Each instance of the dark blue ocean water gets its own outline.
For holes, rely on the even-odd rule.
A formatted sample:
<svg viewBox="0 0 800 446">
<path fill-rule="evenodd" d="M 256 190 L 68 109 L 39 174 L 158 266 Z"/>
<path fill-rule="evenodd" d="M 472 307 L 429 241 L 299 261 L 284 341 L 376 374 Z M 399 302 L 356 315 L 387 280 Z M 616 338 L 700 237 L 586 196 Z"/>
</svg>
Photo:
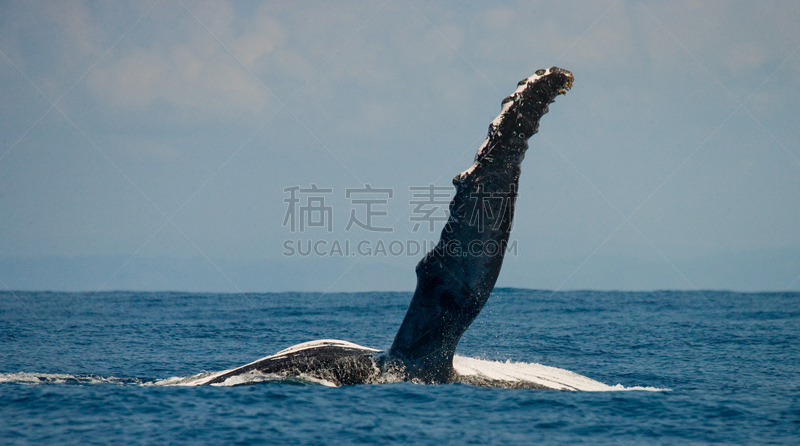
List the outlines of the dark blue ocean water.
<svg viewBox="0 0 800 446">
<path fill-rule="evenodd" d="M 459 355 L 494 360 L 540 363 L 569 370 L 610 385 L 665 387 L 671 391 L 582 392 L 474 387 L 462 384 L 432 386 L 405 383 L 332 388 L 313 384 L 274 382 L 232 387 L 168 387 L 152 385 L 155 380 L 235 367 L 304 341 L 332 337 L 386 350 L 410 301 L 411 293 L 318 294 L 314 293 L 243 294 L 0 292 L 0 382 L 0 443 L 48 444 L 169 443 L 244 444 L 338 444 L 342 443 L 473 444 L 685 444 L 689 443 L 800 444 L 800 293 L 741 294 L 728 292 L 560 292 L 502 289 L 496 292 L 459 345 Z"/>
</svg>

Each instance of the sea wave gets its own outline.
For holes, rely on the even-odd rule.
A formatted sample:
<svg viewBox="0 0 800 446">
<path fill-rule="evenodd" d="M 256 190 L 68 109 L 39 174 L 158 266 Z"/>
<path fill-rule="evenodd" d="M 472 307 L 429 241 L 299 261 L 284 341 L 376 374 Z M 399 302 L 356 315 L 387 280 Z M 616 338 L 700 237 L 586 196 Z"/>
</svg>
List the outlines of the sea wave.
<svg viewBox="0 0 800 446">
<path fill-rule="evenodd" d="M 18 372 L 16 373 L 0 374 L 0 383 L 10 383 L 34 385 L 51 384 L 84 385 L 106 384 L 125 385 L 146 385 L 153 382 L 151 380 L 136 378 L 115 377 L 113 376 L 106 377 L 90 374 L 61 374 Z"/>
</svg>

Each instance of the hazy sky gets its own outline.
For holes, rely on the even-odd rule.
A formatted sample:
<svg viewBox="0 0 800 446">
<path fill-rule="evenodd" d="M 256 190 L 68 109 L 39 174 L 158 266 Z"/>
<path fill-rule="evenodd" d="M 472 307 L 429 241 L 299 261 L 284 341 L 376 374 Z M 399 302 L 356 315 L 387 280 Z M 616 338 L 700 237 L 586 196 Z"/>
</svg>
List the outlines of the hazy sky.
<svg viewBox="0 0 800 446">
<path fill-rule="evenodd" d="M 451 178 L 468 167 L 503 99 L 537 69 L 558 66 L 574 72 L 575 87 L 550 107 L 524 161 L 514 231 L 516 251 L 508 256 L 497 286 L 554 289 L 681 289 L 800 290 L 800 2 L 736 1 L 429 2 L 398 0 L 363 2 L 252 2 L 149 0 L 133 2 L 0 2 L 0 288 L 72 290 L 165 289 L 203 291 L 362 290 L 413 290 L 414 266 L 422 254 L 406 252 L 421 240 L 437 240 L 443 223 L 415 225 L 414 217 L 444 215 L 432 205 L 415 206 L 410 188 L 435 185 L 448 195 Z M 330 193 L 297 193 L 296 216 L 332 224 L 293 229 L 285 223 L 291 186 L 309 189 L 314 185 Z M 286 255 L 298 243 L 313 243 L 323 255 Z M 365 222 L 368 208 L 375 212 L 368 224 L 391 232 L 368 231 L 350 221 Z M 358 194 L 366 185 L 393 192 Z M 331 211 L 302 214 L 316 205 Z"/>
</svg>

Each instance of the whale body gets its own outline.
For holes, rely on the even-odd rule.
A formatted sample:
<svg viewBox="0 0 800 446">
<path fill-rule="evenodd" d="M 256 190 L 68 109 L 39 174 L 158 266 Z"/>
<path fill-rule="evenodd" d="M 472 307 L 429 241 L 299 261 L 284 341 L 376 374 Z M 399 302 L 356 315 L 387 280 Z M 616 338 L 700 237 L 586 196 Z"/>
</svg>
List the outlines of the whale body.
<svg viewBox="0 0 800 446">
<path fill-rule="evenodd" d="M 405 316 L 388 353 L 340 340 L 322 340 L 303 343 L 237 368 L 213 374 L 193 383 L 199 385 L 221 383 L 230 378 L 253 371 L 282 376 L 305 376 L 318 378 L 339 385 L 379 382 L 382 376 L 391 374 L 405 380 L 424 383 L 447 383 L 457 380 L 453 359 L 458 342 L 488 300 L 500 272 L 512 224 L 521 164 L 528 146 L 527 140 L 538 131 L 539 121 L 555 98 L 571 88 L 574 78 L 569 71 L 554 67 L 537 71 L 534 75 L 519 82 L 516 91 L 503 100 L 501 113 L 490 124 L 486 140 L 478 150 L 472 166 L 453 179 L 456 193 L 449 207 L 450 214 L 436 246 L 416 265 L 417 286 Z"/>
<path fill-rule="evenodd" d="M 336 385 L 348 385 L 372 382 L 380 373 L 376 354 L 382 351 L 345 341 L 326 339 L 307 342 L 290 347 L 275 354 L 236 368 L 215 373 L 191 383 L 191 385 L 201 385 L 220 384 L 232 377 L 255 371 L 263 373 L 284 376 L 308 376 L 323 380 Z"/>
</svg>

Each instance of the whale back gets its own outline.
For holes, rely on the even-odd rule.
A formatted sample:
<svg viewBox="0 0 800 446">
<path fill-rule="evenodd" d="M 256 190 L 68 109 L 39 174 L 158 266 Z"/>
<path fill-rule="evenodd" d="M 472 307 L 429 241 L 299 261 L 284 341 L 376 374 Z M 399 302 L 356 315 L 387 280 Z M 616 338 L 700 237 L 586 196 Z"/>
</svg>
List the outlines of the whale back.
<svg viewBox="0 0 800 446">
<path fill-rule="evenodd" d="M 345 341 L 325 339 L 300 344 L 293 346 L 274 354 L 237 368 L 216 373 L 192 384 L 199 385 L 220 384 L 232 377 L 255 371 L 265 374 L 280 376 L 307 376 L 327 381 L 335 385 L 348 385 L 369 382 L 371 378 L 379 373 L 375 360 L 375 355 L 381 351 Z"/>
</svg>

